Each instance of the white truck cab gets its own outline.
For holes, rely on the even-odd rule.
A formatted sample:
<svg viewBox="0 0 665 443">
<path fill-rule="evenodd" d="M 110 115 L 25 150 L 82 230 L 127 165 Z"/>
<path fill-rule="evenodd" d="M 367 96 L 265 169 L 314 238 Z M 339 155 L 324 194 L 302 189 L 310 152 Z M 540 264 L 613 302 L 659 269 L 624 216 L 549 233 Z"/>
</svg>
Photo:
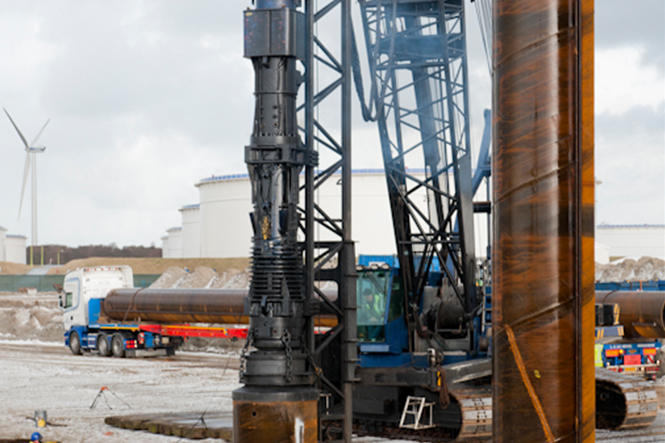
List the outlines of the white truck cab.
<svg viewBox="0 0 665 443">
<path fill-rule="evenodd" d="M 133 287 L 133 275 L 130 266 L 104 266 L 102 267 L 94 267 L 80 268 L 67 274 L 64 281 L 63 290 L 59 298 L 59 304 L 63 311 L 63 325 L 65 331 L 69 331 L 72 326 L 87 326 L 91 320 L 88 316 L 88 306 L 90 299 L 102 299 L 113 289 Z"/>
</svg>

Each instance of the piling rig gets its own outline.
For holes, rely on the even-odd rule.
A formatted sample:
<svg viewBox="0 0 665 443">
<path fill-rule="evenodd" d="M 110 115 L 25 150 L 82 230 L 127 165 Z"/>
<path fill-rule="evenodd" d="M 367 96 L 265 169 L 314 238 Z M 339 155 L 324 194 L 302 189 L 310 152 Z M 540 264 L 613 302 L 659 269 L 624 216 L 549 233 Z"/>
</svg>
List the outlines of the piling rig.
<svg viewBox="0 0 665 443">
<path fill-rule="evenodd" d="M 241 381 L 246 385 L 233 393 L 236 442 L 273 441 L 291 441 L 295 434 L 304 443 L 318 440 L 317 409 L 321 385 L 326 385 L 332 396 L 331 404 L 338 412 L 335 419 L 342 420 L 344 439 L 351 440 L 351 401 L 356 355 L 354 259 L 350 225 L 350 150 L 351 130 L 350 45 L 344 37 L 350 26 L 350 0 L 324 2 L 304 1 L 304 13 L 299 11 L 301 0 L 257 0 L 255 8 L 245 11 L 245 56 L 252 60 L 256 78 L 255 87 L 256 105 L 252 137 L 246 149 L 246 160 L 252 185 L 253 213 L 252 281 L 245 307 L 250 323 L 248 340 L 241 357 Z M 338 320 L 334 328 L 315 338 L 310 300 L 315 292 Z M 315 190 L 329 180 L 339 181 L 342 208 L 323 208 L 314 202 Z M 340 45 L 315 36 L 314 29 L 318 23 L 334 16 L 336 10 L 342 18 L 332 27 L 341 30 Z M 331 351 L 339 365 L 330 379 L 317 366 L 320 354 L 332 344 L 336 344 Z M 335 115 L 315 112 L 322 102 L 327 104 L 335 91 L 341 91 L 340 113 Z M 314 286 L 314 280 L 334 280 L 339 288 L 339 296 L 332 300 Z M 325 240 L 314 241 L 315 223 L 322 228 Z M 324 80 L 314 82 L 314 70 L 327 70 Z M 318 150 L 326 150 L 325 161 L 318 162 Z M 304 100 L 296 94 L 301 83 L 304 87 Z M 304 169 L 305 182 L 302 186 L 298 179 Z M 298 200 L 301 191 L 305 197 L 303 204 Z M 303 72 L 296 71 L 301 61 Z M 314 56 L 315 46 L 321 54 Z"/>
<path fill-rule="evenodd" d="M 308 361 L 306 323 L 308 304 L 304 291 L 302 254 L 297 239 L 300 216 L 298 209 L 300 173 L 306 165 L 315 163 L 314 157 L 308 154 L 299 136 L 296 114 L 297 91 L 302 78 L 296 64 L 305 57 L 304 34 L 304 15 L 297 11 L 298 1 L 257 1 L 256 9 L 245 11 L 245 56 L 251 59 L 255 75 L 255 109 L 253 129 L 250 143 L 245 149 L 245 158 L 249 171 L 254 209 L 251 219 L 253 229 L 252 276 L 249 294 L 245 301 L 245 312 L 249 317 L 248 339 L 241 355 L 240 380 L 246 386 L 233 392 L 236 442 L 279 440 L 295 433 L 304 435 L 304 441 L 316 441 L 318 391 L 313 387 L 314 374 Z M 247 354 L 249 347 L 256 348 Z"/>
<path fill-rule="evenodd" d="M 356 322 L 356 290 L 376 286 L 374 269 L 361 269 L 357 286 L 350 223 L 351 68 L 352 64 L 350 0 L 332 0 L 315 8 L 312 1 L 305 0 L 305 14 L 298 12 L 300 0 L 258 0 L 255 9 L 245 11 L 245 56 L 252 60 L 256 77 L 256 105 L 253 135 L 245 153 L 252 185 L 253 213 L 252 283 L 244 308 L 251 327 L 241 359 L 241 380 L 246 386 L 233 393 L 236 442 L 292 440 L 294 433 L 308 443 L 320 439 L 323 421 L 342 422 L 342 439 L 351 441 L 351 419 L 374 427 L 369 432 L 381 434 L 383 426 L 397 426 L 414 397 L 434 415 L 434 427 L 450 428 L 459 441 L 490 438 L 491 414 L 489 387 L 463 383 L 486 381 L 491 373 L 483 319 L 490 310 L 486 298 L 475 292 L 472 195 L 479 183 L 471 178 L 464 12 L 462 0 L 431 1 L 423 0 L 361 1 L 373 88 L 370 97 L 376 107 L 374 115 L 365 105 L 363 116 L 378 123 L 400 266 L 383 278 L 385 302 L 382 321 L 387 335 L 380 340 L 364 338 L 358 348 Z M 336 55 L 314 34 L 315 24 L 330 16 L 335 9 L 340 10 L 341 28 L 341 55 Z M 314 190 L 341 171 L 342 208 L 330 213 L 314 202 Z M 314 292 L 338 319 L 337 325 L 316 338 L 313 333 Z M 341 91 L 341 115 L 335 115 L 339 125 L 332 130 L 314 110 L 337 90 Z M 340 295 L 333 301 L 314 286 L 314 280 L 336 280 Z M 338 158 L 322 168 L 313 146 L 329 148 Z M 334 240 L 314 241 L 314 223 L 318 223 Z M 316 65 L 328 71 L 318 91 L 313 80 Z M 413 156 L 425 169 L 425 180 L 416 176 L 410 162 Z M 457 313 L 450 324 L 436 316 L 447 309 Z M 424 212 L 413 202 L 423 194 L 429 206 Z M 297 93 L 300 82 L 305 82 L 304 101 L 299 103 Z M 316 420 L 319 395 L 326 399 Z M 299 192 L 305 192 L 305 208 L 299 207 Z M 389 300 L 395 300 L 396 311 L 388 311 Z M 304 168 L 305 185 L 297 179 Z M 303 60 L 303 75 L 295 68 Z M 431 272 L 436 262 L 440 268 L 438 274 Z M 301 128 L 296 116 L 302 110 Z"/>
</svg>

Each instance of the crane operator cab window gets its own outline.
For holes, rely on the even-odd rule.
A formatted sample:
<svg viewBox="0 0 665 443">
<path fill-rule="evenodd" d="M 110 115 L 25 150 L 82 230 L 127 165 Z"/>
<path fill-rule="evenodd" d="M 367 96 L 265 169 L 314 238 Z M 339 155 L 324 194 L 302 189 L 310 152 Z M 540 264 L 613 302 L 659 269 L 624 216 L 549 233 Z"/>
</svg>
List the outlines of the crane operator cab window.
<svg viewBox="0 0 665 443">
<path fill-rule="evenodd" d="M 388 293 L 387 289 L 390 279 L 390 271 L 366 271 L 359 273 L 359 277 L 357 281 L 357 312 L 358 340 L 365 342 L 380 342 L 385 341 L 385 332 L 386 312 Z"/>
</svg>

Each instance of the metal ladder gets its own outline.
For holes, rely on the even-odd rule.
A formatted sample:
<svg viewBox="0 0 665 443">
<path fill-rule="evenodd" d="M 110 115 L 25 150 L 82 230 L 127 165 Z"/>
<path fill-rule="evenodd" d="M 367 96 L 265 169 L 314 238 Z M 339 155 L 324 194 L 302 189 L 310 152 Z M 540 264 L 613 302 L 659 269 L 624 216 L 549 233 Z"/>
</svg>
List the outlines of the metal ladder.
<svg viewBox="0 0 665 443">
<path fill-rule="evenodd" d="M 435 426 L 433 423 L 433 410 L 434 402 L 426 402 L 425 397 L 408 396 L 402 414 L 399 426 L 401 428 L 419 430 L 431 428 Z M 427 411 L 426 417 L 428 422 L 426 423 L 421 423 L 425 410 Z M 413 422 L 404 424 L 408 416 L 413 416 Z"/>
</svg>

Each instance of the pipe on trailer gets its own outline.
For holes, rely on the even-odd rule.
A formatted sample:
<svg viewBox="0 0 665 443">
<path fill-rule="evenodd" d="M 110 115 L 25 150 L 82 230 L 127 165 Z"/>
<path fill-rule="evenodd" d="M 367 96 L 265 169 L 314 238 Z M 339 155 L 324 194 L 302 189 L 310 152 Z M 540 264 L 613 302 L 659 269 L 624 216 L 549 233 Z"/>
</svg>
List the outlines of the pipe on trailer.
<svg viewBox="0 0 665 443">
<path fill-rule="evenodd" d="M 594 424 L 595 388 L 593 352 L 594 336 L 594 196 L 593 35 L 593 0 L 495 0 L 493 6 L 494 45 L 493 50 L 493 108 L 494 112 L 493 155 L 494 220 L 493 275 L 493 441 L 497 443 L 576 442 L 594 442 Z"/>
<path fill-rule="evenodd" d="M 211 323 L 244 324 L 249 323 L 244 313 L 244 300 L 248 291 L 244 289 L 170 289 L 132 288 L 130 289 L 117 289 L 110 291 L 102 304 L 102 313 L 109 318 L 122 321 L 150 321 L 168 323 L 179 323 L 188 322 Z"/>
<path fill-rule="evenodd" d="M 609 304 L 618 304 L 620 310 L 619 319 L 624 328 L 624 336 L 627 338 L 647 338 L 652 339 L 665 338 L 665 292 L 659 291 L 642 291 L 638 292 L 630 291 L 612 291 L 608 292 L 596 292 L 596 303 Z"/>
<path fill-rule="evenodd" d="M 249 318 L 244 312 L 245 300 L 249 291 L 245 289 L 204 289 L 194 288 L 190 289 L 131 288 L 111 290 L 102 303 L 102 314 L 111 319 L 130 322 L 147 321 L 166 323 L 185 323 L 189 322 L 227 324 L 249 324 Z M 318 308 L 319 313 L 311 319 L 316 327 L 334 327 L 337 323 L 337 318 L 325 304 L 315 298 L 314 303 Z M 331 300 L 336 300 L 338 295 L 336 291 L 323 290 L 323 293 Z"/>
<path fill-rule="evenodd" d="M 248 289 L 188 289 L 131 288 L 111 290 L 102 303 L 102 314 L 110 319 L 129 322 L 144 321 L 166 323 L 184 323 L 188 322 L 230 324 L 249 324 L 248 318 L 244 313 L 244 302 L 248 293 Z M 595 302 L 602 304 L 618 304 L 620 308 L 620 322 L 624 326 L 625 338 L 648 338 L 652 339 L 665 338 L 665 291 L 596 291 Z M 327 305 L 315 299 L 314 304 L 319 306 L 320 313 L 313 318 L 314 325 L 318 327 L 334 327 L 337 323 L 337 317 L 327 309 Z M 326 297 L 333 301 L 337 299 L 337 291 L 323 290 Z M 453 315 L 446 311 L 441 313 L 447 318 L 459 318 L 459 313 Z"/>
</svg>

